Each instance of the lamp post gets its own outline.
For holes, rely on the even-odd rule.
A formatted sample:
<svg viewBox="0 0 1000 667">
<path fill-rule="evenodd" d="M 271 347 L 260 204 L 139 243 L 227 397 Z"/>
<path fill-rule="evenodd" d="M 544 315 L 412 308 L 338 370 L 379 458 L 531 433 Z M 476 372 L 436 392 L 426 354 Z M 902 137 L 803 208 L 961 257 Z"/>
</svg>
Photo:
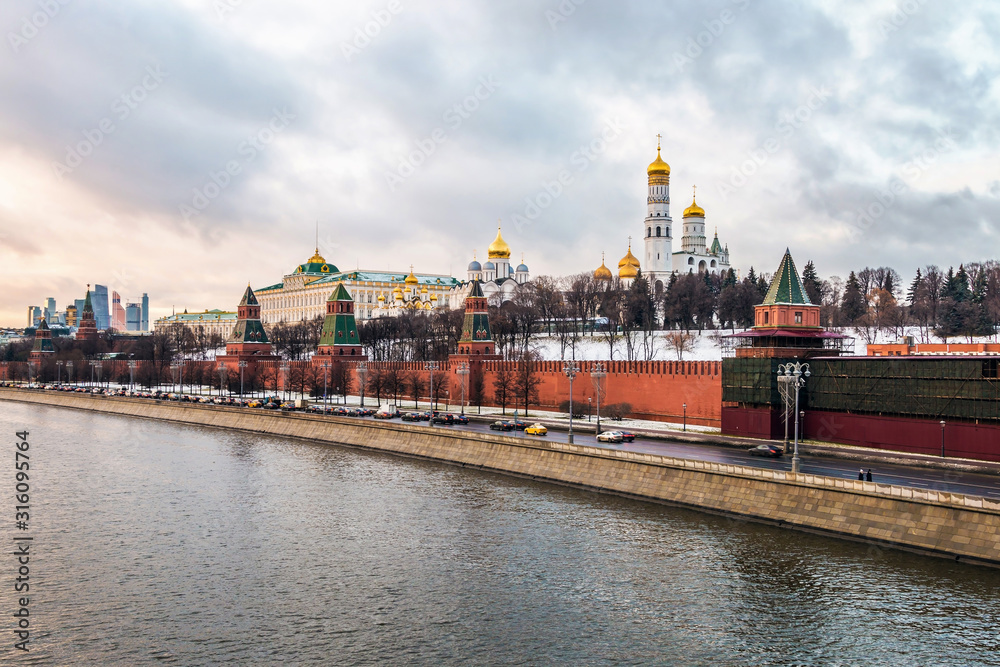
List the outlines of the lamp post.
<svg viewBox="0 0 1000 667">
<path fill-rule="evenodd" d="M 946 423 L 943 419 L 941 422 L 940 420 L 941 432 L 941 457 L 944 458 L 946 454 L 945 453 L 945 431 Z"/>
<path fill-rule="evenodd" d="M 130 393 L 134 392 L 134 371 L 136 367 L 136 360 L 128 360 L 127 364 L 129 369 L 130 375 Z"/>
<path fill-rule="evenodd" d="M 180 389 L 180 393 L 183 394 L 184 392 L 184 367 L 187 363 L 182 359 L 178 362 L 179 366 L 179 373 Z"/>
<path fill-rule="evenodd" d="M 462 393 L 461 414 L 464 415 L 464 411 L 466 399 L 466 383 L 467 379 L 470 374 L 470 368 L 468 362 L 461 362 L 456 369 L 456 374 L 460 377 Z"/>
<path fill-rule="evenodd" d="M 592 398 L 588 396 L 588 423 L 591 422 L 592 408 Z"/>
<path fill-rule="evenodd" d="M 431 396 L 432 406 L 432 413 L 435 407 L 435 401 L 434 403 L 435 396 L 433 378 L 433 374 L 434 370 L 437 370 L 438 366 L 436 362 L 431 361 L 426 363 L 425 367 L 429 372 L 429 378 L 430 384 L 429 388 Z"/>
<path fill-rule="evenodd" d="M 91 380 L 90 384 L 91 388 L 93 388 L 94 382 L 94 365 L 92 361 L 91 361 L 89 365 L 90 365 L 91 375 Z M 173 363 L 172 366 L 173 368 Z"/>
<path fill-rule="evenodd" d="M 323 396 L 324 402 L 324 414 L 326 414 L 328 409 L 328 379 L 329 359 L 323 359 L 322 366 L 324 370 L 324 392 Z"/>
<path fill-rule="evenodd" d="M 56 361 L 57 371 L 57 384 L 61 384 L 61 369 L 64 363 L 63 361 L 59 360 Z"/>
<path fill-rule="evenodd" d="M 683 410 L 683 414 L 682 431 L 686 433 L 686 403 L 682 403 Z"/>
<path fill-rule="evenodd" d="M 221 399 L 223 387 L 224 381 L 224 378 L 227 379 L 227 370 L 226 366 L 223 362 L 219 367 L 218 370 L 220 378 L 220 390 L 219 395 Z M 228 382 L 225 382 L 227 390 L 228 392 Z"/>
<path fill-rule="evenodd" d="M 563 371 L 569 381 L 569 424 L 568 443 L 574 444 L 573 425 L 573 381 L 580 368 L 572 361 L 564 362 Z"/>
<path fill-rule="evenodd" d="M 601 386 L 603 379 L 608 375 L 602 363 L 598 362 L 592 367 L 591 376 L 596 386 L 597 405 L 596 426 L 596 433 L 598 436 L 601 432 L 600 412 L 601 398 Z"/>
<path fill-rule="evenodd" d="M 247 362 L 242 360 L 238 362 L 238 366 L 240 370 L 240 400 L 243 401 L 244 389 L 244 370 L 247 366 Z"/>
<path fill-rule="evenodd" d="M 283 361 L 280 365 L 280 369 L 282 373 L 282 388 L 285 399 L 287 400 L 288 396 L 288 374 L 290 367 L 289 363 L 287 361 Z"/>
<path fill-rule="evenodd" d="M 362 362 L 357 365 L 356 372 L 359 379 L 360 388 L 361 408 L 365 408 L 365 397 L 366 381 L 368 370 L 366 363 Z"/>
<path fill-rule="evenodd" d="M 72 360 L 66 362 L 67 372 L 68 378 L 68 382 L 73 383 L 73 368 L 74 364 Z"/>
<path fill-rule="evenodd" d="M 792 464 L 792 472 L 797 474 L 800 470 L 800 462 L 798 450 L 800 414 L 799 409 L 799 390 L 805 386 L 806 379 L 811 375 L 808 363 L 794 362 L 790 362 L 785 364 L 779 364 L 777 368 L 778 373 L 788 378 L 785 382 L 789 382 L 794 386 L 795 392 L 795 413 L 794 446 Z"/>
</svg>

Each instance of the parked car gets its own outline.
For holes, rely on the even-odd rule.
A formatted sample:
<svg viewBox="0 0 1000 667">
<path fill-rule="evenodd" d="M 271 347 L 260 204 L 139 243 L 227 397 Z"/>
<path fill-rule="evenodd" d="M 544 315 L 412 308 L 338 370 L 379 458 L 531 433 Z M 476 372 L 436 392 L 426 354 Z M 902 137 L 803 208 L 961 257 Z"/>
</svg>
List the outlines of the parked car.
<svg viewBox="0 0 1000 667">
<path fill-rule="evenodd" d="M 365 417 L 372 416 L 375 414 L 375 410 L 370 408 L 360 408 L 360 407 L 355 410 L 358 416 Z"/>
<path fill-rule="evenodd" d="M 432 418 L 432 423 L 438 424 L 451 425 L 456 423 L 455 416 L 449 413 L 439 413 Z"/>
<path fill-rule="evenodd" d="M 499 420 L 491 424 L 489 428 L 492 430 L 503 431 L 513 431 L 515 427 L 514 423 L 509 421 Z"/>
<path fill-rule="evenodd" d="M 417 422 L 421 420 L 421 416 L 420 413 L 413 412 L 409 412 L 402 415 L 401 420 L 405 422 Z"/>
<path fill-rule="evenodd" d="M 597 435 L 597 442 L 616 443 L 621 443 L 623 440 L 622 432 L 618 431 L 606 431 Z"/>
<path fill-rule="evenodd" d="M 453 415 L 454 422 L 458 424 L 467 425 L 469 424 L 469 418 L 463 414 Z"/>
<path fill-rule="evenodd" d="M 750 447 L 749 454 L 753 456 L 773 457 L 775 458 L 780 457 L 784 454 L 782 448 L 772 444 L 762 444 L 751 448 Z"/>
<path fill-rule="evenodd" d="M 339 407 L 330 408 L 329 410 L 331 414 L 338 416 L 351 416 L 349 409 L 343 406 L 337 406 Z"/>
<path fill-rule="evenodd" d="M 534 424 L 524 429 L 526 435 L 532 435 L 543 436 L 547 435 L 547 428 L 543 425 L 539 423 Z"/>
</svg>

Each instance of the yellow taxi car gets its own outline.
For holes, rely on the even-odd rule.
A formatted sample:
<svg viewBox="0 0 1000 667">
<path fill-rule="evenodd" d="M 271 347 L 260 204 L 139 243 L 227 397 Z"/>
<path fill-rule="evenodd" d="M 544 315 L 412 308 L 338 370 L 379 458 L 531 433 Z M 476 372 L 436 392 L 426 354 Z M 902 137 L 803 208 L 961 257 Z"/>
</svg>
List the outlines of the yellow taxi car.
<svg viewBox="0 0 1000 667">
<path fill-rule="evenodd" d="M 543 425 L 539 423 L 536 423 L 532 425 L 525 428 L 524 432 L 528 435 L 534 435 L 543 436 L 547 435 L 547 428 Z"/>
</svg>

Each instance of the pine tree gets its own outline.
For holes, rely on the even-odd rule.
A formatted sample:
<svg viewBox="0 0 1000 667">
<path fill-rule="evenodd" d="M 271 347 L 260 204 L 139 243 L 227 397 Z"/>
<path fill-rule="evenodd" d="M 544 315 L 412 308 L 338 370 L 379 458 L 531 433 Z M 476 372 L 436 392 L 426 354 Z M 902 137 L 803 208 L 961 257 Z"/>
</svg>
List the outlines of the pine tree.
<svg viewBox="0 0 1000 667">
<path fill-rule="evenodd" d="M 907 296 L 907 300 L 910 305 L 914 306 L 919 298 L 921 288 L 923 280 L 920 268 L 918 268 L 914 279 L 911 283 Z"/>
<path fill-rule="evenodd" d="M 867 312 L 867 303 L 856 274 L 852 271 L 850 274 L 845 286 L 841 307 L 842 313 L 844 317 L 849 324 L 853 324 Z"/>
<path fill-rule="evenodd" d="M 817 274 L 813 261 L 809 260 L 805 265 L 802 274 L 803 287 L 811 303 L 818 305 L 822 305 L 822 283 Z"/>
</svg>

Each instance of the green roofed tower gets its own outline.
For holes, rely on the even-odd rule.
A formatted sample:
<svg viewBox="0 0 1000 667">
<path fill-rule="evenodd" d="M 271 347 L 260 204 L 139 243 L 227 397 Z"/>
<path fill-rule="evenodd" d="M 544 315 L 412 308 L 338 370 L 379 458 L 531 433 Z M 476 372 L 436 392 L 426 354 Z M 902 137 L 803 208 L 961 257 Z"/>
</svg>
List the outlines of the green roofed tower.
<svg viewBox="0 0 1000 667">
<path fill-rule="evenodd" d="M 495 344 L 492 338 L 489 320 L 487 301 L 481 288 L 480 282 L 475 280 L 465 301 L 465 312 L 462 333 L 458 345 L 458 354 L 463 355 L 495 355 Z"/>
<path fill-rule="evenodd" d="M 226 355 L 217 357 L 220 362 L 251 360 L 274 360 L 278 358 L 274 354 L 266 332 L 260 318 L 261 307 L 251 287 L 248 285 L 238 306 L 237 313 L 237 321 L 229 338 L 226 342 Z"/>
<path fill-rule="evenodd" d="M 351 357 L 357 360 L 365 359 L 355 320 L 354 301 L 343 283 L 339 282 L 334 290 L 328 298 L 326 304 L 326 313 L 320 340 L 314 360 L 332 356 L 341 357 Z"/>
<path fill-rule="evenodd" d="M 98 339 L 98 330 L 92 304 L 91 293 L 88 285 L 83 310 L 81 314 L 76 334 L 76 340 L 81 341 L 89 341 Z"/>
<path fill-rule="evenodd" d="M 787 249 L 778 268 L 772 280 L 762 305 L 790 304 L 801 305 L 811 305 L 811 301 L 802 286 L 799 276 L 789 249 Z"/>
<path fill-rule="evenodd" d="M 29 355 L 29 360 L 33 362 L 41 360 L 55 352 L 51 336 L 51 331 L 45 319 L 43 318 L 36 329 L 33 346 L 32 350 Z"/>
</svg>

